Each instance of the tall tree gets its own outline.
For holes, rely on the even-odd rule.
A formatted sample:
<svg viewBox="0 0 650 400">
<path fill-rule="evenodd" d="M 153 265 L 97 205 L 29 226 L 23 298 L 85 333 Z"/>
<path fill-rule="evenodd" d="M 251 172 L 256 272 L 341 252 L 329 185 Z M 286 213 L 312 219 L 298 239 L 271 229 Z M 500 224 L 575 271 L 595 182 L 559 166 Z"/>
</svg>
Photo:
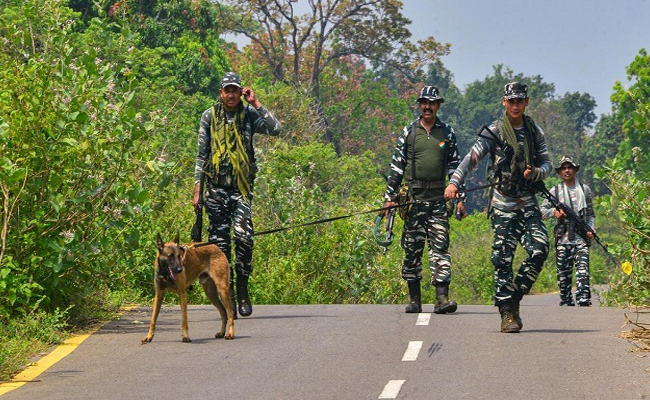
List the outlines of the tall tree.
<svg viewBox="0 0 650 400">
<path fill-rule="evenodd" d="M 599 179 L 594 179 L 596 173 L 596 169 L 602 167 L 606 161 L 611 160 L 617 155 L 618 149 L 624 138 L 621 126 L 613 115 L 603 115 L 595 127 L 594 135 L 585 137 L 583 148 L 580 155 L 581 169 L 580 173 L 581 179 L 591 187 L 597 196 L 603 195 L 609 193 L 607 183 Z"/>
<path fill-rule="evenodd" d="M 442 56 L 449 54 L 450 45 L 437 43 L 432 36 L 416 43 L 410 42 L 411 33 L 408 29 L 410 21 L 401 14 L 402 2 L 395 0 L 312 0 L 304 3 L 286 0 L 226 0 L 219 7 L 220 19 L 228 31 L 247 37 L 251 41 L 248 61 L 264 66 L 274 80 L 290 84 L 311 96 L 315 116 L 321 120 L 325 130 L 324 140 L 334 143 L 337 153 L 344 151 L 343 132 L 349 132 L 349 127 L 341 128 L 342 116 L 327 109 L 328 97 L 340 105 L 343 93 L 328 94 L 336 80 L 342 81 L 341 87 L 346 87 L 344 81 L 349 80 L 343 73 L 346 69 L 343 64 L 357 60 L 376 67 L 380 65 L 397 70 L 401 78 L 400 87 L 406 86 L 408 90 L 424 76 L 423 71 L 429 64 L 438 62 Z M 346 104 L 351 109 L 357 109 L 361 104 Z M 323 83 L 326 79 L 328 86 L 325 90 Z"/>
<path fill-rule="evenodd" d="M 593 111 L 596 103 L 590 95 L 577 92 L 566 94 L 559 98 L 552 98 L 540 103 L 535 101 L 530 110 L 530 114 L 534 116 L 536 121 L 544 130 L 546 138 L 548 149 L 553 161 L 557 162 L 563 155 L 569 155 L 581 162 L 580 156 L 586 139 L 587 139 L 596 117 Z"/>
<path fill-rule="evenodd" d="M 414 43 L 409 41 L 411 34 L 408 28 L 410 21 L 401 14 L 402 2 L 395 0 L 313 0 L 301 3 L 285 0 L 226 0 L 219 9 L 222 20 L 226 29 L 249 38 L 276 79 L 300 87 L 308 87 L 318 97 L 320 90 L 320 76 L 334 60 L 354 55 L 369 61 L 389 65 L 400 71 L 407 77 L 413 77 L 415 72 L 449 54 L 450 44 L 439 44 L 432 36 Z"/>
</svg>

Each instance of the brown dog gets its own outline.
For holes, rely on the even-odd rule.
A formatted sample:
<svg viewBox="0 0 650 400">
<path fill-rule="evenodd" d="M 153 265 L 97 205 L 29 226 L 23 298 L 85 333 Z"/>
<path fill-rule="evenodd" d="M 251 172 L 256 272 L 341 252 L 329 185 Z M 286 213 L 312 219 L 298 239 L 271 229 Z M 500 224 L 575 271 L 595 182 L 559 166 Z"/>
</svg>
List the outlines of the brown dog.
<svg viewBox="0 0 650 400">
<path fill-rule="evenodd" d="M 198 278 L 207 296 L 219 311 L 221 318 L 221 330 L 214 336 L 217 338 L 234 339 L 234 311 L 229 300 L 229 288 L 230 270 L 227 258 L 216 244 L 197 246 L 197 243 L 191 243 L 185 246 L 179 245 L 179 235 L 177 234 L 173 242 L 164 243 L 159 233 L 157 239 L 158 252 L 155 261 L 155 294 L 152 315 L 148 334 L 140 341 L 144 344 L 152 341 L 154 335 L 156 321 L 167 289 L 179 294 L 182 314 L 182 342 L 191 342 L 188 332 L 187 311 L 187 296 L 186 291 L 190 284 Z M 229 323 L 228 333 L 226 334 L 227 323 Z"/>
</svg>

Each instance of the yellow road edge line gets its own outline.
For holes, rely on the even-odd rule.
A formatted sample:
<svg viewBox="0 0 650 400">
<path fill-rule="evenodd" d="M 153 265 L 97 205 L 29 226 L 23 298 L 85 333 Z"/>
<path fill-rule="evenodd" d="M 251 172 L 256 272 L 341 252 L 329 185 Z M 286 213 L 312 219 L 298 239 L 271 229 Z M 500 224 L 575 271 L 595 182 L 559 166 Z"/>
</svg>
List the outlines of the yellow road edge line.
<svg viewBox="0 0 650 400">
<path fill-rule="evenodd" d="M 13 377 L 10 381 L 0 384 L 0 396 L 21 387 L 25 384 L 32 381 L 49 368 L 71 353 L 83 342 L 93 334 L 99 330 L 104 324 L 100 324 L 85 334 L 76 335 L 66 340 L 51 352 L 33 363 L 20 373 Z"/>
</svg>

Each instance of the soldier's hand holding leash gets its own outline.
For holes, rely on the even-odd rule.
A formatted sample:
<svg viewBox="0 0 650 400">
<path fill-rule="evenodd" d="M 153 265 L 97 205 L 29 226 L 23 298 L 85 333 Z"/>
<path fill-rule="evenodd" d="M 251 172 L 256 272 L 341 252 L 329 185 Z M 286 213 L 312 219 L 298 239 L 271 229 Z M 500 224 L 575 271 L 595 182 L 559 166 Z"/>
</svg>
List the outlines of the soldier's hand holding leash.
<svg viewBox="0 0 650 400">
<path fill-rule="evenodd" d="M 446 200 L 450 200 L 455 199 L 459 197 L 458 187 L 455 184 L 451 183 L 446 187 L 444 194 L 445 201 Z M 464 210 L 464 206 L 463 204 L 463 208 Z"/>
<path fill-rule="evenodd" d="M 383 215 L 384 216 L 388 216 L 389 212 L 395 208 L 390 208 L 392 207 L 396 207 L 398 203 L 390 201 L 386 201 L 385 203 L 384 201 L 384 208 L 387 208 L 382 211 Z"/>
</svg>

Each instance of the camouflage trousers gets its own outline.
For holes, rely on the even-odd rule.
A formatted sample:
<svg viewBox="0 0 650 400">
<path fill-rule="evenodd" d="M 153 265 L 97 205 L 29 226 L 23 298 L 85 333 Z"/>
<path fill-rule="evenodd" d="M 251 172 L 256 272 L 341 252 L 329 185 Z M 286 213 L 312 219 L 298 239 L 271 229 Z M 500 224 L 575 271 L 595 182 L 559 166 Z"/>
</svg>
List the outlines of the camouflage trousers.
<svg viewBox="0 0 650 400">
<path fill-rule="evenodd" d="M 589 248 L 586 243 L 576 244 L 568 244 L 558 243 L 556 247 L 557 282 L 560 291 L 561 305 L 573 305 L 574 303 L 572 292 L 572 280 L 573 270 L 575 266 L 576 284 L 575 300 L 578 304 L 591 305 L 590 279 L 589 266 Z"/>
<path fill-rule="evenodd" d="M 444 200 L 436 202 L 416 202 L 406 216 L 401 243 L 405 253 L 402 269 L 402 278 L 407 281 L 419 281 L 422 277 L 422 261 L 425 243 L 428 245 L 428 255 L 432 278 L 432 284 L 449 283 L 451 279 L 451 258 L 448 251 L 449 245 L 449 224 Z"/>
<path fill-rule="evenodd" d="M 232 241 L 235 246 L 235 269 L 237 275 L 249 276 L 252 272 L 253 233 L 253 229 L 250 199 L 246 198 L 236 189 L 227 189 L 215 187 L 209 187 L 205 205 L 209 220 L 209 227 L 208 232 L 210 241 L 215 241 L 228 259 L 232 269 Z M 230 277 L 235 278 L 232 272 Z"/>
<path fill-rule="evenodd" d="M 492 209 L 491 222 L 494 235 L 492 246 L 491 260 L 495 268 L 494 279 L 495 305 L 499 306 L 512 300 L 518 301 L 528 293 L 537 279 L 549 252 L 549 240 L 547 230 L 542 220 L 541 213 L 537 206 L 531 206 L 521 210 L 507 211 Z M 522 263 L 515 277 L 513 277 L 513 259 L 518 241 L 528 255 Z"/>
</svg>

